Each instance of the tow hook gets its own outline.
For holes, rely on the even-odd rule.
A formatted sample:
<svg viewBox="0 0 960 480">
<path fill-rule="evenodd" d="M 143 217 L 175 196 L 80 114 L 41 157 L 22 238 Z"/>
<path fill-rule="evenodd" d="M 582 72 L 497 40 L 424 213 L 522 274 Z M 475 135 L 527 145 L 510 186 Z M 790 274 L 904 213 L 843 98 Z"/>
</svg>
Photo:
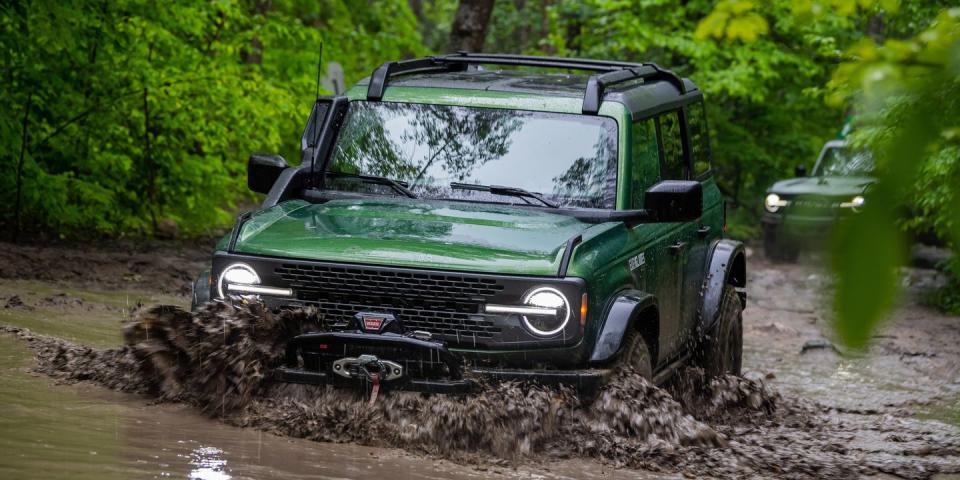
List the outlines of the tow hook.
<svg viewBox="0 0 960 480">
<path fill-rule="evenodd" d="M 371 391 L 369 405 L 373 405 L 378 397 L 381 381 L 390 381 L 403 377 L 403 366 L 388 360 L 380 360 L 376 356 L 364 354 L 357 357 L 347 357 L 334 361 L 332 365 L 334 373 L 347 378 L 363 380 L 371 384 Z"/>
</svg>

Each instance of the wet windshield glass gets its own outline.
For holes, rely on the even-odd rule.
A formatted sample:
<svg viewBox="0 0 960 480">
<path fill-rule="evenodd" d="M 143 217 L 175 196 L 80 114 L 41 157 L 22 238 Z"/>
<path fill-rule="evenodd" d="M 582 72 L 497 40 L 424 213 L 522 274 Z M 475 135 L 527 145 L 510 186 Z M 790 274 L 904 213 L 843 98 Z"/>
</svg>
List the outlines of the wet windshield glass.
<svg viewBox="0 0 960 480">
<path fill-rule="evenodd" d="M 822 159 L 817 166 L 817 171 L 813 174 L 816 176 L 868 176 L 872 174 L 874 167 L 873 159 L 869 152 L 861 150 L 853 150 L 842 147 L 834 147 L 826 150 Z"/>
<path fill-rule="evenodd" d="M 400 183 L 418 197 L 500 203 L 545 205 L 527 193 L 541 195 L 551 203 L 565 207 L 613 208 L 615 203 L 617 127 L 613 119 L 604 117 L 471 107 L 360 101 L 353 102 L 333 153 L 326 184 L 330 189 L 402 196 L 400 191 L 381 178 L 378 182 L 368 176 L 384 177 Z M 513 187 L 510 191 L 450 186 L 457 183 Z"/>
</svg>

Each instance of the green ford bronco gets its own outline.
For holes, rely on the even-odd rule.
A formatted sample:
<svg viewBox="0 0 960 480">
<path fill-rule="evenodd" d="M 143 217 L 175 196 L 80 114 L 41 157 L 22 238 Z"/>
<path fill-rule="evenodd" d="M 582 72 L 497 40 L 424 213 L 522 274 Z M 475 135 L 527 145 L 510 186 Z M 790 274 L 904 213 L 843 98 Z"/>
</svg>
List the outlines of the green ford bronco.
<svg viewBox="0 0 960 480">
<path fill-rule="evenodd" d="M 765 211 L 762 220 L 765 256 L 774 261 L 795 261 L 802 246 L 819 243 L 828 236 L 830 230 L 837 220 L 847 215 L 856 214 L 865 202 L 865 195 L 875 180 L 872 176 L 874 163 L 869 151 L 851 149 L 844 140 L 833 140 L 825 144 L 815 164 L 812 176 L 808 177 L 804 165 L 797 166 L 795 179 L 783 180 L 775 183 L 768 189 L 764 202 Z"/>
<path fill-rule="evenodd" d="M 703 96 L 695 84 L 655 65 L 594 60 L 465 53 L 386 63 L 340 97 L 317 99 L 304 131 L 300 166 L 290 166 L 279 156 L 253 155 L 248 166 L 248 186 L 267 197 L 259 210 L 239 217 L 231 233 L 217 244 L 211 267 L 194 285 L 194 308 L 208 301 L 256 300 L 273 309 L 314 307 L 326 328 L 290 339 L 285 365 L 273 372 L 280 381 L 316 384 L 383 384 L 385 388 L 454 393 L 469 390 L 477 378 L 537 381 L 595 391 L 617 366 L 628 365 L 652 381 L 662 382 L 680 365 L 697 364 L 713 375 L 740 372 L 746 269 L 742 244 L 723 238 L 725 205 L 713 178 Z"/>
</svg>

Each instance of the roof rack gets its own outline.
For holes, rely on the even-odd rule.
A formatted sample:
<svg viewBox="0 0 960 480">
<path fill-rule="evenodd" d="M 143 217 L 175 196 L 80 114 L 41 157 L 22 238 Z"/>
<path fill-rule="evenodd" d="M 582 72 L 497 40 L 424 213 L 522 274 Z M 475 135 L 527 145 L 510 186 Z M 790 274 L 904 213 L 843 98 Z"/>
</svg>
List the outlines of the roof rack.
<svg viewBox="0 0 960 480">
<path fill-rule="evenodd" d="M 652 63 L 636 63 L 587 59 L 498 54 L 478 54 L 459 52 L 461 53 L 384 63 L 374 71 L 369 80 L 367 100 L 378 101 L 382 99 L 388 82 L 391 77 L 421 73 L 442 73 L 464 71 L 471 65 L 521 66 L 578 70 L 597 72 L 589 77 L 584 94 L 582 110 L 584 114 L 597 115 L 606 89 L 613 85 L 638 79 L 649 80 L 664 80 L 674 85 L 682 95 L 686 92 L 686 87 L 682 79 L 670 70 L 663 69 Z"/>
</svg>

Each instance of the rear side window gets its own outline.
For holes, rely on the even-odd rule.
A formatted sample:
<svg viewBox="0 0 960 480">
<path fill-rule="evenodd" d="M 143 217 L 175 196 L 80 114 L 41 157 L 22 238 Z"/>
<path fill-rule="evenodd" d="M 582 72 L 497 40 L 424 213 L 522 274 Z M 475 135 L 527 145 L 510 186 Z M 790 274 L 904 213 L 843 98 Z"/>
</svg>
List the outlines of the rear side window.
<svg viewBox="0 0 960 480">
<path fill-rule="evenodd" d="M 682 180 L 687 178 L 686 173 L 681 128 L 678 110 L 660 115 L 657 119 L 657 124 L 662 151 L 661 166 L 661 179 L 665 179 Z"/>
<path fill-rule="evenodd" d="M 690 137 L 690 142 L 691 158 L 693 166 L 693 174 L 695 178 L 709 171 L 711 167 L 711 156 L 704 104 L 702 101 L 687 106 L 685 111 Z"/>
<path fill-rule="evenodd" d="M 659 161 L 659 149 L 654 119 L 648 119 L 633 122 L 631 136 L 632 165 L 630 179 L 632 185 L 630 203 L 632 209 L 643 209 L 644 193 L 639 187 L 650 181 L 645 174 L 650 170 L 643 167 L 650 165 L 657 165 Z"/>
</svg>

